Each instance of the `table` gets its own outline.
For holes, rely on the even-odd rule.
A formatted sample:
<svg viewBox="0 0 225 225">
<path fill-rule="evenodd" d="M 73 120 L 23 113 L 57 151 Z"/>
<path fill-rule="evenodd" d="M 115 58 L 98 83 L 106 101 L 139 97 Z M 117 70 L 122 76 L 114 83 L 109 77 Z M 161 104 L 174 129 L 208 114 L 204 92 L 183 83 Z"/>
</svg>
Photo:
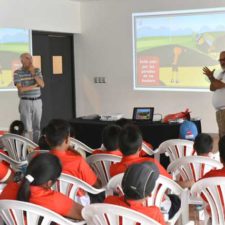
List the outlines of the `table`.
<svg viewBox="0 0 225 225">
<path fill-rule="evenodd" d="M 104 127 L 115 122 L 110 121 L 90 120 L 78 118 L 74 118 L 76 119 L 69 120 L 75 132 L 75 138 L 79 140 L 84 143 L 90 147 L 95 149 L 100 147 L 102 143 L 102 139 L 101 137 L 102 131 Z M 142 133 L 144 140 L 152 144 L 154 148 L 158 148 L 159 144 L 166 140 L 171 139 L 179 138 L 179 130 L 180 124 L 178 123 L 167 124 L 159 122 L 133 121 L 140 129 Z M 201 120 L 196 121 L 192 121 L 196 124 L 199 133 L 201 133 Z"/>
</svg>

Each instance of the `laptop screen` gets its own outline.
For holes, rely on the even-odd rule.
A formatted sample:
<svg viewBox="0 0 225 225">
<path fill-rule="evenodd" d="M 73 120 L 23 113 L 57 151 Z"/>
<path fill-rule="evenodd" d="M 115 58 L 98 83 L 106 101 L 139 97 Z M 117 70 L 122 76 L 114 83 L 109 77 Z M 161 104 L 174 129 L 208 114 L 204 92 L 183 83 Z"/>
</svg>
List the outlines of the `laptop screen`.
<svg viewBox="0 0 225 225">
<path fill-rule="evenodd" d="M 143 120 L 152 121 L 153 119 L 154 108 L 152 107 L 135 107 L 133 110 L 133 120 Z"/>
</svg>

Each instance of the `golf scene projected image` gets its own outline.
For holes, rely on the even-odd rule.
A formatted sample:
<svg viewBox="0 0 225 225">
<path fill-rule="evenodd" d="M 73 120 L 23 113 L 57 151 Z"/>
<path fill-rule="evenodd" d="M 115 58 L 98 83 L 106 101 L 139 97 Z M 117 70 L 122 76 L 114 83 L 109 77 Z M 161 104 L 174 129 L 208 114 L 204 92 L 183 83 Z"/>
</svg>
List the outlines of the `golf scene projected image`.
<svg viewBox="0 0 225 225">
<path fill-rule="evenodd" d="M 19 58 L 21 53 L 30 51 L 29 36 L 29 31 L 27 30 L 20 29 L 4 28 L 0 28 L 0 91 L 16 90 L 14 85 L 13 82 L 13 71 L 17 69 L 21 66 L 20 60 Z"/>
<path fill-rule="evenodd" d="M 198 10 L 188 11 L 165 12 L 138 14 L 133 14 L 133 34 L 134 68 L 134 89 L 139 90 L 170 90 L 193 91 L 207 91 L 209 86 L 209 82 L 202 72 L 202 67 L 206 66 L 212 69 L 216 69 L 215 75 L 220 72 L 220 68 L 218 60 L 220 51 L 225 50 L 225 9 L 221 10 L 213 9 L 209 11 Z"/>
</svg>

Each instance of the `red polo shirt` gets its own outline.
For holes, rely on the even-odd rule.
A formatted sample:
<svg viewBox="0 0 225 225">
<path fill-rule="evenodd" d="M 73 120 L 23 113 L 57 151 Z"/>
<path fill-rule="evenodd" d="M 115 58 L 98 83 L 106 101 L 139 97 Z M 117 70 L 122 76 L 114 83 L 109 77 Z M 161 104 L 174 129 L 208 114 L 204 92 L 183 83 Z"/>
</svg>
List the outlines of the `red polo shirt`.
<svg viewBox="0 0 225 225">
<path fill-rule="evenodd" d="M 9 166 L 7 166 L 4 162 L 0 162 L 0 183 L 2 183 L 6 182 L 12 173 L 12 172 Z"/>
<path fill-rule="evenodd" d="M 50 189 L 46 189 L 42 187 L 38 186 L 32 186 L 31 184 L 30 188 L 31 194 L 29 201 L 29 202 L 42 206 L 51 210 L 63 216 L 68 216 L 69 212 L 71 209 L 74 201 L 68 197 L 63 194 Z M 0 199 L 5 199 L 16 200 L 20 185 L 19 184 L 14 182 L 11 182 L 7 184 L 0 196 Z"/>
<path fill-rule="evenodd" d="M 0 160 L 0 183 L 2 183 L 6 182 L 12 173 L 12 169 L 11 171 L 10 166 L 7 162 L 3 161 Z M 0 152 L 6 155 L 7 155 L 7 153 L 1 149 L 0 148 Z"/>
<path fill-rule="evenodd" d="M 132 200 L 126 200 L 126 203 L 124 200 L 124 196 L 120 197 L 116 196 L 108 196 L 104 201 L 104 203 L 106 203 L 121 206 L 134 210 L 147 216 L 163 225 L 166 225 L 162 213 L 161 213 L 159 208 L 155 206 L 148 206 L 150 207 L 145 206 L 140 202 L 139 202 Z"/>
<path fill-rule="evenodd" d="M 159 170 L 160 174 L 169 178 L 172 179 L 172 177 L 166 170 L 156 159 L 145 157 L 141 157 L 137 155 L 131 155 L 129 156 L 123 156 L 122 160 L 119 162 L 111 165 L 110 168 L 110 176 L 112 177 L 120 173 L 124 173 L 126 170 L 130 165 L 145 162 L 152 162 L 156 164 Z"/>
<path fill-rule="evenodd" d="M 62 166 L 62 172 L 73 176 L 78 178 L 93 186 L 96 182 L 97 181 L 97 177 L 93 171 L 83 157 L 79 154 L 75 152 L 68 150 L 67 151 L 51 150 L 50 152 L 54 155 L 58 157 L 60 159 Z"/>
<path fill-rule="evenodd" d="M 94 150 L 92 154 L 94 155 L 95 154 L 107 154 L 119 156 L 122 156 L 122 153 L 119 149 L 110 151 L 106 150 L 96 149 L 98 150 Z"/>
<path fill-rule="evenodd" d="M 202 177 L 201 179 L 212 177 L 221 177 L 225 176 L 225 167 L 221 168 L 223 169 L 215 169 L 211 170 Z"/>
</svg>

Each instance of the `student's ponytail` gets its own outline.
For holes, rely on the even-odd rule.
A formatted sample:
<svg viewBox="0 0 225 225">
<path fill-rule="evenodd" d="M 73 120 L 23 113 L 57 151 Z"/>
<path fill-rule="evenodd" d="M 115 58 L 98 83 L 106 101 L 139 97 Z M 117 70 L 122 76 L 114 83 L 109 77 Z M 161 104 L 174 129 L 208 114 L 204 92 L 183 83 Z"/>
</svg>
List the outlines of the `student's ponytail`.
<svg viewBox="0 0 225 225">
<path fill-rule="evenodd" d="M 28 202 L 29 202 L 30 196 L 30 184 L 33 182 L 34 178 L 30 175 L 26 175 L 20 186 L 19 192 L 18 193 L 17 200 Z"/>
<path fill-rule="evenodd" d="M 52 183 L 54 183 L 60 175 L 62 171 L 62 166 L 61 168 L 60 160 L 55 156 L 51 154 L 47 153 L 44 153 L 37 156 L 33 159 L 31 161 L 27 168 L 25 176 L 20 186 L 17 196 L 17 200 L 29 202 L 30 197 L 31 193 L 31 187 L 29 186 L 40 186 L 47 183 L 48 181 L 52 181 Z"/>
</svg>

